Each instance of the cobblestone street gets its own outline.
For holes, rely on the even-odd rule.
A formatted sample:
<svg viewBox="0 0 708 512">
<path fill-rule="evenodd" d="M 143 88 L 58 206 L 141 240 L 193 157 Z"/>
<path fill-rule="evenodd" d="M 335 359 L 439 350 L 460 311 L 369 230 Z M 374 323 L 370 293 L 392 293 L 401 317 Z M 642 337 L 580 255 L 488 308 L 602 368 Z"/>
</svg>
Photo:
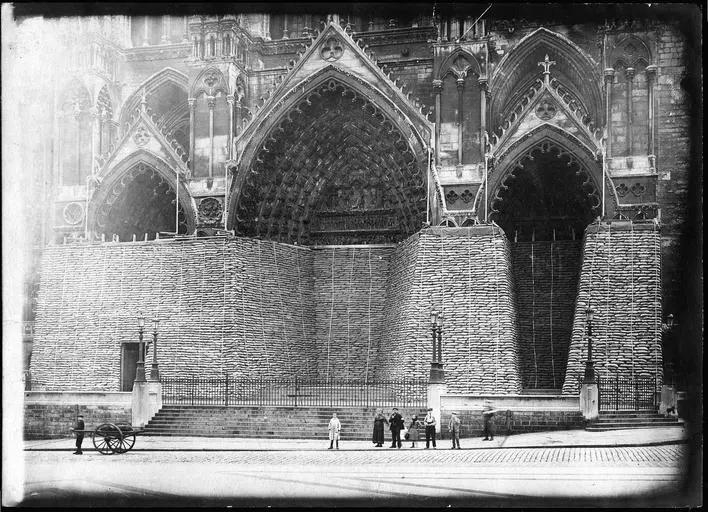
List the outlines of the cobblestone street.
<svg viewBox="0 0 708 512">
<path fill-rule="evenodd" d="M 605 503 L 624 504 L 671 498 L 670 494 L 680 487 L 686 444 L 661 446 L 571 448 L 567 447 L 452 450 L 440 448 L 436 450 L 277 451 L 153 452 L 132 452 L 119 456 L 103 456 L 88 450 L 81 459 L 66 452 L 25 452 L 26 504 L 99 505 L 184 504 L 255 505 L 295 503 L 322 504 L 400 503 L 441 504 L 598 504 Z"/>
</svg>

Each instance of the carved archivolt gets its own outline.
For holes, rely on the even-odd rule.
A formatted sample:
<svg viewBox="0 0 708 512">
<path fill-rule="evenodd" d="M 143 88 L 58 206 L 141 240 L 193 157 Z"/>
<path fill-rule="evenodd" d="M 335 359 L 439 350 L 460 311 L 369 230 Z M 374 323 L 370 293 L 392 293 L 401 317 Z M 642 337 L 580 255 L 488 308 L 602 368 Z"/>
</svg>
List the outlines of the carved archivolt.
<svg viewBox="0 0 708 512">
<path fill-rule="evenodd" d="M 242 234 L 300 243 L 371 243 L 397 241 L 419 229 L 425 216 L 425 177 L 420 164 L 408 141 L 392 119 L 366 97 L 338 80 L 329 79 L 313 89 L 289 110 L 263 141 L 244 180 L 235 208 L 236 230 Z"/>
</svg>

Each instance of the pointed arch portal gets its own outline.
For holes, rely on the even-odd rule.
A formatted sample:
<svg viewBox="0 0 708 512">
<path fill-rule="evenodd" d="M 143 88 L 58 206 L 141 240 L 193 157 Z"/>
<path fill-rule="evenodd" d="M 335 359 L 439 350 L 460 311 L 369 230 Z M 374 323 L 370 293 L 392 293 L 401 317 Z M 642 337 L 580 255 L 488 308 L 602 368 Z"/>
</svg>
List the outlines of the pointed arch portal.
<svg viewBox="0 0 708 512">
<path fill-rule="evenodd" d="M 99 186 L 89 204 L 89 221 L 93 234 L 99 237 L 103 234 L 110 241 L 114 235 L 118 235 L 120 241 L 130 241 L 134 236 L 141 241 L 147 233 L 148 240 L 153 240 L 159 232 L 174 233 L 177 225 L 179 234 L 193 233 L 195 229 L 195 219 L 191 196 L 182 182 L 179 186 L 179 206 L 175 189 L 175 172 L 162 160 L 147 152 L 138 152 L 115 166 L 104 181 Z M 176 223 L 175 215 L 179 215 L 179 224 Z"/>
<path fill-rule="evenodd" d="M 519 338 L 522 384 L 527 389 L 560 389 L 564 381 L 582 259 L 582 242 L 584 230 L 600 213 L 601 201 L 592 170 L 586 168 L 587 163 L 560 144 L 551 138 L 544 137 L 527 145 L 505 164 L 496 180 L 497 190 L 490 196 L 491 218 L 502 227 L 510 241 Z"/>
<path fill-rule="evenodd" d="M 322 81 L 299 99 L 271 130 L 255 153 L 250 168 L 245 169 L 231 221 L 239 234 L 301 244 L 354 244 L 398 242 L 419 230 L 425 220 L 426 198 L 424 163 L 412 148 L 409 140 L 388 114 L 365 95 L 334 77 Z"/>
</svg>

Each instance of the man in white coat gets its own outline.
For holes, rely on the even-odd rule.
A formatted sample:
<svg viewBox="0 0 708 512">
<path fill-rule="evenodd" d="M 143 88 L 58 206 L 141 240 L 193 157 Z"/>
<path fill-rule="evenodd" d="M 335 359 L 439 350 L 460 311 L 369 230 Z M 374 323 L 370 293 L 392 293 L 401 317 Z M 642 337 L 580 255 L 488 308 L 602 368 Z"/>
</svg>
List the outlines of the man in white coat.
<svg viewBox="0 0 708 512">
<path fill-rule="evenodd" d="M 336 413 L 333 413 L 332 417 L 329 422 L 328 429 L 329 433 L 330 447 L 327 449 L 333 449 L 334 442 L 336 442 L 336 449 L 339 449 L 339 441 L 341 428 L 341 424 L 338 418 Z"/>
</svg>

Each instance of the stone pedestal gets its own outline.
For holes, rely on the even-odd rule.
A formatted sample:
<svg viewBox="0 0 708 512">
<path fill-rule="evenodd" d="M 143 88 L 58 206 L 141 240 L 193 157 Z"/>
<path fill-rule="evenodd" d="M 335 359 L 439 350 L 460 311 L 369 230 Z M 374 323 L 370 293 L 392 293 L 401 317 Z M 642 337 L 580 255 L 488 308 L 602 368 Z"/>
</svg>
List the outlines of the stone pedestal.
<svg viewBox="0 0 708 512">
<path fill-rule="evenodd" d="M 149 398 L 149 384 L 147 381 L 139 382 L 135 381 L 133 385 L 131 407 L 132 405 L 132 418 L 131 423 L 134 427 L 138 427 L 142 428 L 148 422 L 151 417 L 150 413 Z"/>
<path fill-rule="evenodd" d="M 437 433 L 442 432 L 442 428 L 441 423 L 442 419 L 441 414 L 441 395 L 446 394 L 447 392 L 447 387 L 445 383 L 434 383 L 430 382 L 428 386 L 427 395 L 427 401 L 428 407 L 433 409 L 433 414 L 437 421 Z"/>
<path fill-rule="evenodd" d="M 148 409 L 149 414 L 148 421 L 162 408 L 162 385 L 160 381 L 148 381 Z"/>
<path fill-rule="evenodd" d="M 661 396 L 659 406 L 659 414 L 667 415 L 667 409 L 673 408 L 674 414 L 678 413 L 677 412 L 677 399 L 675 386 L 663 385 L 661 389 Z"/>
<path fill-rule="evenodd" d="M 589 421 L 596 420 L 599 416 L 599 402 L 598 383 L 583 383 L 581 388 L 580 399 L 580 408 L 583 415 L 584 419 Z"/>
</svg>

